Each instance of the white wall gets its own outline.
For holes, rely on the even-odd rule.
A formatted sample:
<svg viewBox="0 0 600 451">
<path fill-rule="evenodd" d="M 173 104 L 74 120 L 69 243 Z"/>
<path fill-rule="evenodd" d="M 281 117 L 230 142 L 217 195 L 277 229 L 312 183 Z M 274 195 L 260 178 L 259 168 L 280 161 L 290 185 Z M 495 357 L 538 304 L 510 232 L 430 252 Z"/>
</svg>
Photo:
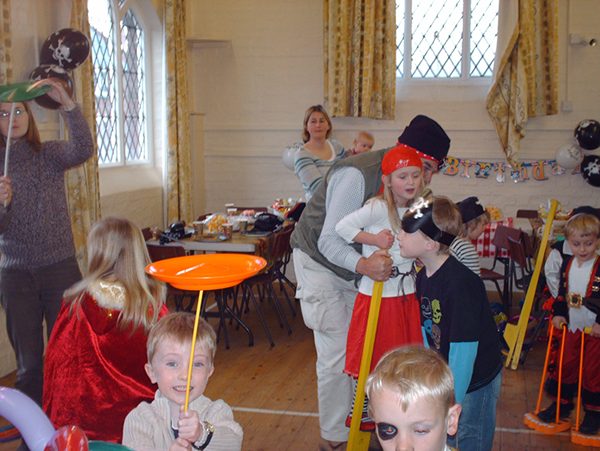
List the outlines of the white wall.
<svg viewBox="0 0 600 451">
<path fill-rule="evenodd" d="M 226 202 L 248 205 L 269 205 L 278 197 L 296 197 L 301 195 L 300 185 L 293 173 L 281 165 L 281 154 L 284 147 L 300 138 L 303 113 L 309 105 L 323 102 L 322 45 L 322 2 L 318 0 L 257 0 L 253 1 L 223 0 L 218 2 L 194 0 L 189 3 L 188 34 L 195 39 L 190 51 L 191 91 L 194 111 L 202 115 L 204 143 L 195 148 L 204 154 L 205 211 L 221 210 Z M 403 128 L 415 114 L 427 114 L 440 122 L 453 140 L 450 155 L 487 161 L 504 159 L 497 136 L 484 108 L 485 86 L 472 89 L 444 84 L 432 87 L 416 82 L 398 88 L 397 118 L 391 122 L 348 118 L 334 118 L 334 137 L 349 146 L 357 129 L 367 129 L 375 132 L 376 148 L 392 145 Z M 569 139 L 576 124 L 584 118 L 599 118 L 600 86 L 597 82 L 600 72 L 600 46 L 592 48 L 567 46 L 567 32 L 600 37 L 595 19 L 600 13 L 600 2 L 592 0 L 569 0 L 560 0 L 561 15 L 560 30 L 560 97 L 572 101 L 573 112 L 530 120 L 522 147 L 521 159 L 552 159 L 560 145 Z M 500 207 L 507 216 L 514 215 L 518 208 L 536 208 L 549 197 L 557 197 L 567 209 L 583 203 L 600 206 L 597 196 L 600 191 L 586 183 L 580 175 L 549 176 L 549 180 L 541 182 L 531 180 L 524 183 L 497 183 L 493 175 L 487 180 L 439 175 L 433 181 L 434 191 L 458 200 L 469 195 L 478 195 L 484 203 Z"/>
</svg>

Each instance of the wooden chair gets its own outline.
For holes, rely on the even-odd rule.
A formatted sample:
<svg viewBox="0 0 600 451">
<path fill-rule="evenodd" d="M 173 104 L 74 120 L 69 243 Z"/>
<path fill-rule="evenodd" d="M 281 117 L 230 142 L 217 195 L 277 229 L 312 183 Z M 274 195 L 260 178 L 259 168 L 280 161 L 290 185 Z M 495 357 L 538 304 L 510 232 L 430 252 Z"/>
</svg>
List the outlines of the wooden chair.
<svg viewBox="0 0 600 451">
<path fill-rule="evenodd" d="M 481 280 L 493 282 L 497 289 L 501 298 L 504 309 L 508 314 L 512 301 L 512 288 L 511 281 L 512 275 L 511 270 L 510 257 L 506 257 L 500 256 L 503 250 L 509 251 L 508 236 L 512 236 L 515 239 L 520 240 L 522 232 L 521 230 L 508 227 L 502 225 L 498 225 L 492 242 L 496 249 L 496 254 L 494 258 L 494 262 L 492 268 L 481 268 Z M 502 273 L 495 270 L 496 265 L 499 261 L 503 265 L 503 269 Z M 502 281 L 502 289 L 500 289 L 499 281 Z"/>
<path fill-rule="evenodd" d="M 281 280 L 284 255 L 289 245 L 290 237 L 294 227 L 293 223 L 285 226 L 279 231 L 274 234 L 268 257 L 267 267 L 260 273 L 242 282 L 242 299 L 238 309 L 239 314 L 249 311 L 249 303 L 251 302 L 255 309 L 265 332 L 272 346 L 274 346 L 274 340 L 262 313 L 260 305 L 255 294 L 255 287 L 260 301 L 267 299 L 276 311 L 280 326 L 287 329 L 289 335 L 292 331 L 280 301 L 274 290 L 274 282 L 278 280 L 293 316 L 297 314 Z"/>
</svg>

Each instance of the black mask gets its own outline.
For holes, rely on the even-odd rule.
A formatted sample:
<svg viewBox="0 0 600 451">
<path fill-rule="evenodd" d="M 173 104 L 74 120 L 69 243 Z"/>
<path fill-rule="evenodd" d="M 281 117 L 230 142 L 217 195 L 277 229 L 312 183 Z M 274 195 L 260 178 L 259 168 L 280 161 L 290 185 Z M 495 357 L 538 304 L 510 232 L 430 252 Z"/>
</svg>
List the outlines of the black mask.
<svg viewBox="0 0 600 451">
<path fill-rule="evenodd" d="M 440 230 L 433 221 L 433 209 L 432 202 L 419 197 L 402 219 L 402 228 L 404 232 L 409 233 L 420 231 L 433 240 L 440 243 L 450 246 L 452 242 L 456 237 L 449 233 Z"/>
</svg>

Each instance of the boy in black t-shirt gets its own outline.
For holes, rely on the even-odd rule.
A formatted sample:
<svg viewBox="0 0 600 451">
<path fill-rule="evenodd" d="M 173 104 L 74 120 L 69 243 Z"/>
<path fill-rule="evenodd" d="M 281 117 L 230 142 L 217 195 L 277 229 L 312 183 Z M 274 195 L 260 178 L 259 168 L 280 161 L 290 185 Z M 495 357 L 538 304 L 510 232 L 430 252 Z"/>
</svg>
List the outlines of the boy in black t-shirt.
<svg viewBox="0 0 600 451">
<path fill-rule="evenodd" d="M 499 338 L 488 302 L 484 285 L 479 277 L 449 254 L 449 246 L 461 229 L 462 222 L 460 212 L 453 202 L 443 197 L 433 197 L 432 201 L 422 199 L 414 203 L 402 220 L 402 230 L 399 235 L 401 255 L 407 258 L 418 258 L 425 266 L 417 275 L 417 295 L 421 305 L 421 322 L 426 346 L 436 350 L 447 360 L 454 376 L 456 400 L 462 407 L 457 436 L 451 446 L 457 446 L 463 451 L 492 449 L 495 426 L 496 405 L 500 390 L 502 365 Z"/>
</svg>

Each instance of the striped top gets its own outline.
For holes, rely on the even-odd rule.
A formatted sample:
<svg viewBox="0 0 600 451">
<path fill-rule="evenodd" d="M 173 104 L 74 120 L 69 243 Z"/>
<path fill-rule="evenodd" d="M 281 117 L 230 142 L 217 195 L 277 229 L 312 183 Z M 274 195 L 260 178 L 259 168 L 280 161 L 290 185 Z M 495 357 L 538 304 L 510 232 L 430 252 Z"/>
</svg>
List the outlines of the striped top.
<svg viewBox="0 0 600 451">
<path fill-rule="evenodd" d="M 475 247 L 470 241 L 463 238 L 457 237 L 450 246 L 450 253 L 460 262 L 466 266 L 479 276 L 480 276 L 480 263 L 479 256 Z"/>
<path fill-rule="evenodd" d="M 331 149 L 331 157 L 327 160 L 318 159 L 303 146 L 306 143 L 298 142 L 289 147 L 294 148 L 294 171 L 301 183 L 304 190 L 306 201 L 310 200 L 314 192 L 321 182 L 324 176 L 335 161 L 345 157 L 346 153 L 342 144 L 337 141 L 333 140 L 326 140 Z"/>
</svg>

